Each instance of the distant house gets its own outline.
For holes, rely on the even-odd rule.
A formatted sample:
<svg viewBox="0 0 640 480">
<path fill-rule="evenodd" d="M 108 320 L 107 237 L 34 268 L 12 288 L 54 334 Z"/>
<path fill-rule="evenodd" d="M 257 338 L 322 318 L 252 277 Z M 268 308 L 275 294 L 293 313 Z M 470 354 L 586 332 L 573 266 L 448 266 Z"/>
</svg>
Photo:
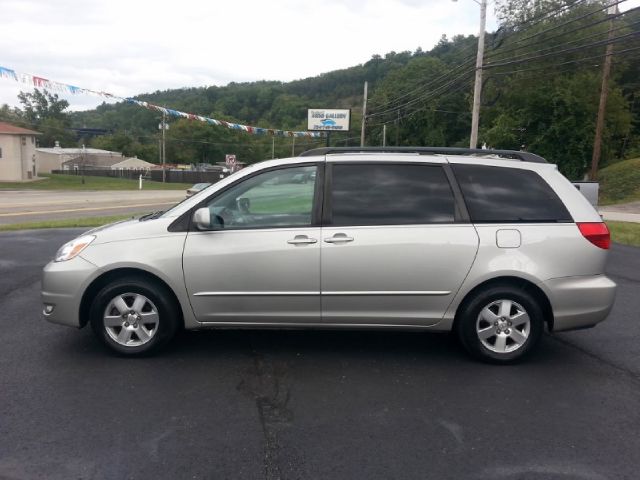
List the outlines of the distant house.
<svg viewBox="0 0 640 480">
<path fill-rule="evenodd" d="M 36 136 L 41 134 L 38 132 L 23 128 L 4 122 L 0 122 L 0 181 L 22 181 L 31 179 L 37 177 L 37 162 L 35 153 L 36 147 Z"/>
<path fill-rule="evenodd" d="M 50 173 L 54 170 L 64 170 L 63 165 L 71 160 L 80 159 L 75 163 L 87 165 L 100 165 L 104 163 L 109 165 L 123 161 L 126 158 L 119 152 L 114 152 L 106 150 L 91 148 L 74 148 L 61 148 L 56 141 L 56 146 L 52 148 L 40 148 L 36 149 L 37 163 L 39 173 Z"/>
<path fill-rule="evenodd" d="M 79 170 L 83 169 L 90 170 L 115 170 L 122 171 L 126 170 L 143 171 L 147 171 L 158 166 L 154 164 L 134 157 L 103 157 L 95 155 L 85 155 L 84 157 L 81 155 L 62 162 L 62 170 Z"/>
</svg>

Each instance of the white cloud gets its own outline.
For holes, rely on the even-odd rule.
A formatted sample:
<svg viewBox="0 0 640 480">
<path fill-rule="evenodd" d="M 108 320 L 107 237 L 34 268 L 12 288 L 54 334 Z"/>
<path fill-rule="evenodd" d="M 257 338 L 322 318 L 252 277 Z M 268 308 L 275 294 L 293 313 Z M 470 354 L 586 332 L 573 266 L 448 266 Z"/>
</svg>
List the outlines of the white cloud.
<svg viewBox="0 0 640 480">
<path fill-rule="evenodd" d="M 272 80 L 289 81 L 365 62 L 374 54 L 431 48 L 443 34 L 476 34 L 478 27 L 478 6 L 471 0 L 361 0 L 326 0 L 314 3 L 289 0 L 246 0 L 242 2 L 184 0 L 177 2 L 141 0 L 78 1 L 62 0 L 3 0 L 0 22 L 0 65 L 65 83 L 126 96 L 163 89 L 190 86 L 223 85 L 231 81 Z M 18 104 L 16 95 L 23 86 L 4 80 L 0 82 L 0 103 Z M 100 98 L 68 96 L 73 109 L 89 108 L 103 102 Z M 495 21 L 491 17 L 488 28 L 495 29 Z"/>
</svg>

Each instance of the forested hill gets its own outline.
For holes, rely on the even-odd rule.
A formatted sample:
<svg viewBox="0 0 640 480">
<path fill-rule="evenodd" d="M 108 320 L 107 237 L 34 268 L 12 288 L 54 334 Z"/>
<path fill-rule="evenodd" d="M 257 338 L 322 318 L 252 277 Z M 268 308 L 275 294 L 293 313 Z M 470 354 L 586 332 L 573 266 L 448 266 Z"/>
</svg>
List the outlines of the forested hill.
<svg viewBox="0 0 640 480">
<path fill-rule="evenodd" d="M 606 44 L 613 44 L 612 67 L 602 151 L 602 165 L 640 155 L 640 13 L 637 7 L 607 17 L 605 5 L 601 0 L 497 0 L 501 29 L 487 35 L 479 141 L 495 148 L 526 149 L 545 156 L 571 178 L 583 177 L 591 160 Z M 387 145 L 468 146 L 475 58 L 477 39 L 470 35 L 442 39 L 431 51 L 395 52 L 373 57 L 361 65 L 291 82 L 265 81 L 162 91 L 135 97 L 171 108 L 244 124 L 283 129 L 306 129 L 306 108 L 353 108 L 351 134 L 333 134 L 332 145 L 359 144 L 363 82 L 369 81 L 369 102 L 366 144 L 382 145 L 382 126 L 386 125 Z M 222 161 L 225 153 L 235 153 L 240 161 L 253 162 L 272 157 L 272 137 L 251 135 L 194 121 L 172 119 L 166 142 L 168 162 L 193 163 Z M 155 162 L 158 157 L 158 114 L 130 104 L 103 105 L 92 111 L 71 113 L 70 121 L 76 127 L 106 128 L 114 133 L 89 140 L 91 146 L 119 151 Z M 291 138 L 275 138 L 275 156 L 284 157 L 321 144 L 325 140 L 296 139 L 295 149 Z M 41 141 L 52 142 L 54 137 L 75 144 L 77 140 L 61 132 L 60 121 L 47 125 L 45 115 L 30 116 L 44 134 Z"/>
<path fill-rule="evenodd" d="M 233 83 L 223 86 L 175 89 L 139 95 L 135 98 L 171 108 L 212 117 L 218 119 L 271 128 L 306 130 L 307 108 L 352 108 L 352 139 L 352 144 L 358 144 L 364 82 L 368 80 L 371 93 L 393 72 L 400 71 L 418 57 L 433 57 L 452 64 L 459 60 L 458 50 L 475 48 L 477 39 L 472 36 L 458 36 L 451 40 L 444 39 L 431 52 L 391 52 L 384 56 L 376 55 L 363 64 L 291 82 L 265 81 L 242 83 Z M 171 121 L 168 137 L 168 160 L 187 163 L 220 161 L 226 153 L 236 153 L 241 160 L 252 162 L 271 157 L 271 137 L 255 137 L 188 121 Z M 117 150 L 153 161 L 157 158 L 158 113 L 145 110 L 137 106 L 119 103 L 113 105 L 103 104 L 94 110 L 72 113 L 74 127 L 106 128 L 115 134 L 91 140 L 92 146 Z M 291 155 L 291 139 L 276 138 L 276 155 Z M 296 154 L 307 148 L 323 144 L 324 140 L 297 139 Z M 349 136 L 345 134 L 334 134 L 333 140 L 345 144 Z"/>
</svg>

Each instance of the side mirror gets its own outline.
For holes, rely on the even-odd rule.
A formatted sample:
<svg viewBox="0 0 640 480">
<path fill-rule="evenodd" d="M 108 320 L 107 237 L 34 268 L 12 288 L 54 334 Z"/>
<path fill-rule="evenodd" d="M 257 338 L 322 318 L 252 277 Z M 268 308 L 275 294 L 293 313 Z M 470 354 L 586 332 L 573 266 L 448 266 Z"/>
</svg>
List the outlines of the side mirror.
<svg viewBox="0 0 640 480">
<path fill-rule="evenodd" d="M 219 230 L 224 229 L 224 222 L 223 218 L 219 215 L 214 214 L 212 217 L 209 208 L 204 207 L 196 210 L 193 215 L 193 221 L 198 229 L 206 231 L 209 230 Z"/>
<path fill-rule="evenodd" d="M 209 230 L 211 227 L 211 217 L 210 212 L 208 208 L 199 208 L 194 212 L 193 217 L 193 221 L 199 230 Z"/>
</svg>

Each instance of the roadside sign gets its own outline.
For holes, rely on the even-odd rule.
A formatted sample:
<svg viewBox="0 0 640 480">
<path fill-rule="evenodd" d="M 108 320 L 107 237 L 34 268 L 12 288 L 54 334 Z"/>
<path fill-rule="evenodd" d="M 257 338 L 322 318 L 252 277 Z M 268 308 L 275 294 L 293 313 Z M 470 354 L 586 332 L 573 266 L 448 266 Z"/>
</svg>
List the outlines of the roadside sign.
<svg viewBox="0 0 640 480">
<path fill-rule="evenodd" d="M 225 157 L 225 164 L 229 167 L 233 167 L 236 163 L 236 155 L 234 154 L 226 154 Z"/>
<path fill-rule="evenodd" d="M 351 117 L 350 113 L 350 109 L 308 109 L 308 131 L 350 131 L 350 121 Z"/>
</svg>

